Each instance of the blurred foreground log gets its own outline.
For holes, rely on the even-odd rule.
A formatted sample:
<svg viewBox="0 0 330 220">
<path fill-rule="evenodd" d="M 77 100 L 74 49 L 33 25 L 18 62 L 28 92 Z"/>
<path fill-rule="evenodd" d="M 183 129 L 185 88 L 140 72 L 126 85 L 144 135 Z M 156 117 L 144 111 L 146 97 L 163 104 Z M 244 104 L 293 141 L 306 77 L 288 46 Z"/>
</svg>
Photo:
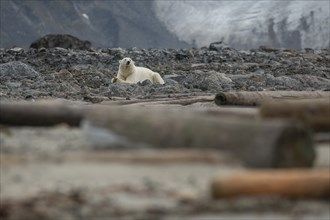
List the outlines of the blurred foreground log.
<svg viewBox="0 0 330 220">
<path fill-rule="evenodd" d="M 289 100 L 283 101 L 272 101 L 266 102 L 261 105 L 260 112 L 261 116 L 265 118 L 286 118 L 299 120 L 303 122 L 312 128 L 317 131 L 330 131 L 330 96 L 329 98 L 312 100 L 300 100 L 292 101 L 294 100 L 287 101 Z"/>
<path fill-rule="evenodd" d="M 318 170 L 311 170 L 278 170 L 256 171 L 248 171 L 240 173 L 223 176 L 217 176 L 213 181 L 211 187 L 212 196 L 215 198 L 221 198 L 245 196 L 280 196 L 294 198 L 329 198 L 330 194 L 330 169 Z"/>
<path fill-rule="evenodd" d="M 148 164 L 159 164 L 190 163 L 219 164 L 235 166 L 239 166 L 239 161 L 230 155 L 213 149 L 209 150 L 173 149 L 124 149 L 126 150 L 118 149 L 108 149 L 104 150 L 90 151 L 84 152 L 78 151 L 72 152 L 68 152 L 61 154 L 53 154 L 47 158 L 47 162 L 59 162 L 57 161 L 66 162 L 81 162 L 112 163 L 116 162 Z M 45 159 L 36 153 L 28 156 L 17 154 L 0 154 L 0 166 L 10 166 L 31 163 Z"/>
<path fill-rule="evenodd" d="M 92 108 L 87 115 L 87 122 L 92 126 L 106 128 L 113 135 L 126 138 L 132 143 L 136 144 L 140 143 L 144 143 L 163 148 L 180 148 L 185 147 L 190 148 L 205 149 L 210 148 L 228 151 L 239 157 L 247 166 L 258 167 L 304 167 L 312 165 L 315 155 L 311 135 L 305 128 L 293 123 L 288 123 L 281 121 L 265 121 L 235 118 L 225 118 L 215 115 L 201 114 L 197 114 L 193 112 L 178 110 L 166 110 L 160 109 L 135 107 L 133 108 L 114 107 L 112 108 Z"/>
<path fill-rule="evenodd" d="M 56 101 L 39 101 L 35 102 L 6 102 L 0 103 L 0 124 L 14 125 L 19 126 L 52 126 L 56 124 L 65 123 L 71 126 L 78 126 L 86 111 L 91 107 L 91 105 L 81 105 Z M 211 107 L 209 108 L 188 108 L 184 110 L 191 111 L 197 114 L 209 114 L 220 115 L 230 117 L 255 118 L 258 116 L 258 111 L 253 108 L 223 108 Z M 131 109 L 135 105 L 142 106 L 146 105 L 153 108 L 175 109 L 181 107 L 175 104 L 184 105 L 182 106 L 194 103 L 198 100 L 201 102 L 208 102 L 212 100 L 210 96 L 204 98 L 198 97 L 200 98 L 187 99 L 158 101 L 152 102 L 139 102 L 135 100 L 131 103 L 119 104 Z M 114 107 L 111 103 L 107 105 L 103 104 L 92 106 L 93 109 L 102 108 L 110 108 Z"/>
<path fill-rule="evenodd" d="M 236 105 L 251 106 L 260 105 L 263 101 L 276 100 L 285 100 L 289 99 L 292 100 L 305 99 L 326 98 L 330 99 L 330 92 L 322 91 L 272 91 L 250 92 L 243 91 L 239 92 L 221 92 L 217 94 L 214 101 L 218 105 Z"/>
<path fill-rule="evenodd" d="M 78 126 L 81 120 L 83 115 L 79 108 L 74 108 L 67 105 L 54 102 L 27 103 L 0 103 L 0 124 L 20 125 L 39 126 L 51 126 L 56 124 L 65 123 L 72 126 Z"/>
<path fill-rule="evenodd" d="M 227 151 L 239 157 L 247 166 L 258 167 L 304 167 L 313 165 L 315 154 L 311 134 L 302 125 L 283 121 L 271 121 L 257 120 L 247 117 L 231 117 L 193 111 L 189 111 L 178 108 L 167 109 L 159 108 L 148 108 L 128 106 L 124 107 L 93 105 L 77 105 L 73 106 L 59 103 L 41 103 L 0 103 L 0 124 L 39 126 L 47 126 L 62 123 L 78 126 L 83 118 L 93 126 L 107 129 L 112 134 L 112 138 L 117 136 L 121 139 L 129 140 L 130 146 L 144 143 L 163 148 L 177 148 L 218 149 Z M 94 128 L 96 139 L 101 140 L 99 134 L 100 130 Z"/>
<path fill-rule="evenodd" d="M 39 101 L 35 102 L 0 102 L 0 124 L 3 124 L 19 126 L 51 126 L 62 123 L 65 123 L 71 126 L 79 126 L 81 120 L 84 116 L 84 112 L 92 106 L 90 105 L 69 103 L 58 101 Z M 116 105 L 122 105 L 128 108 L 131 108 L 135 105 L 142 106 L 146 105 L 153 108 L 162 108 L 166 109 L 171 108 L 178 108 L 177 104 L 183 106 L 198 102 L 211 102 L 214 98 L 210 96 L 203 97 L 198 97 L 175 100 L 171 99 L 162 101 L 147 102 L 139 100 L 133 100 L 133 102 L 125 102 L 130 100 L 125 100 L 124 102 L 114 103 Z M 258 115 L 258 111 L 253 108 L 220 108 L 215 107 L 211 108 L 191 108 L 185 110 L 192 111 L 197 114 L 208 114 L 221 115 L 229 117 L 256 118 Z M 110 108 L 114 107 L 110 101 L 108 106 L 104 103 L 97 105 L 93 105 L 92 109 L 103 108 Z"/>
</svg>

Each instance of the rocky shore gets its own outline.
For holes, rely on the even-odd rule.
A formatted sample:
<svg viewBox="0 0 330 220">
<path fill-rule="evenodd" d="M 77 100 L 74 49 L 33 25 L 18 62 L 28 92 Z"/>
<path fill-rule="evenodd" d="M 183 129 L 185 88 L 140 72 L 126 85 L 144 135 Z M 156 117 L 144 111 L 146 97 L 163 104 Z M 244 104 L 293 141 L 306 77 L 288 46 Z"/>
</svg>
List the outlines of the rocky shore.
<svg viewBox="0 0 330 220">
<path fill-rule="evenodd" d="M 113 97 L 136 98 L 148 98 L 158 96 L 170 96 L 174 94 L 212 94 L 222 91 L 234 91 L 295 90 L 299 91 L 330 90 L 330 49 L 318 50 L 307 49 L 301 50 L 263 48 L 247 51 L 240 51 L 227 47 L 220 43 L 212 43 L 209 48 L 189 49 L 127 49 L 117 48 L 88 51 L 58 48 L 25 50 L 20 48 L 0 49 L 0 100 L 7 100 L 53 98 L 63 98 L 73 100 L 84 100 L 89 101 L 91 96 L 100 98 L 93 101 L 108 99 Z M 117 75 L 118 61 L 124 57 L 131 57 L 135 62 L 137 66 L 144 66 L 160 73 L 165 80 L 166 85 L 154 85 L 147 81 L 134 85 L 111 83 L 111 78 Z"/>
<path fill-rule="evenodd" d="M 218 149 L 195 151 L 189 148 L 166 151 L 159 148 L 138 148 L 137 142 L 129 149 L 114 148 L 112 142 L 114 137 L 105 130 L 83 122 L 75 127 L 63 123 L 47 127 L 0 125 L 0 183 L 1 189 L 0 218 L 9 220 L 24 219 L 161 219 L 284 219 L 329 219 L 329 200 L 304 198 L 294 199 L 279 196 L 226 198 L 212 199 L 210 192 L 210 182 L 214 176 L 243 172 L 247 169 L 242 163 Z M 222 91 L 330 91 L 330 49 L 318 50 L 307 49 L 301 50 L 261 48 L 248 51 L 240 51 L 227 47 L 221 43 L 213 43 L 207 48 L 178 50 L 172 49 L 130 49 L 114 48 L 94 50 L 76 50 L 60 48 L 42 48 L 25 50 L 21 48 L 0 49 L 0 102 L 23 101 L 20 103 L 36 104 L 38 100 L 45 99 L 54 104 L 54 99 L 59 99 L 68 105 L 82 109 L 81 104 L 104 103 L 90 106 L 108 107 L 117 102 L 125 102 L 129 108 L 138 102 L 143 103 L 154 101 L 154 104 L 143 108 L 162 107 L 172 107 L 183 110 L 195 110 L 200 107 L 211 111 L 207 114 L 227 118 L 225 112 L 215 111 L 220 109 L 228 111 L 245 112 L 245 119 L 256 120 L 259 107 L 236 107 L 229 108 L 216 106 L 213 100 L 214 95 Z M 147 81 L 136 84 L 111 83 L 111 79 L 117 75 L 118 61 L 124 57 L 131 57 L 137 65 L 147 67 L 159 73 L 165 79 L 165 85 L 157 85 Z M 329 169 L 329 139 L 327 135 L 323 141 L 315 141 L 316 161 L 308 170 Z M 208 97 L 207 101 L 187 104 L 177 103 L 179 97 L 197 98 Z M 201 128 L 192 127 L 196 135 L 200 135 Z M 262 149 L 269 147 L 268 138 L 265 145 L 261 143 Z M 28 112 L 25 107 L 22 112 Z"/>
</svg>

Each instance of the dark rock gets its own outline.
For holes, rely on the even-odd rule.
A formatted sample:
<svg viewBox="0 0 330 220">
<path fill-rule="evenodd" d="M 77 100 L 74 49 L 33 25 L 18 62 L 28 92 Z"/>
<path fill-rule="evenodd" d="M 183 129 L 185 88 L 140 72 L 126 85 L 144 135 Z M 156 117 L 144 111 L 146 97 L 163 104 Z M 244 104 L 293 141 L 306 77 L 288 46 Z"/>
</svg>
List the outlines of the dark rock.
<svg viewBox="0 0 330 220">
<path fill-rule="evenodd" d="M 19 61 L 17 62 L 10 62 L 2 64 L 0 64 L 0 76 L 2 79 L 2 80 L 6 78 L 15 79 L 34 79 L 40 76 L 41 75 L 30 66 L 26 64 Z"/>
<path fill-rule="evenodd" d="M 217 41 L 219 42 L 214 42 L 209 45 L 209 50 L 212 51 L 218 51 L 218 52 L 225 48 L 226 48 L 230 47 L 225 43 L 221 41 Z"/>
<path fill-rule="evenodd" d="M 255 86 L 251 86 L 247 89 L 250 91 L 256 91 L 257 90 Z"/>
<path fill-rule="evenodd" d="M 46 48 L 45 47 L 36 48 L 39 50 L 37 50 L 39 54 L 40 53 L 45 53 L 46 52 Z"/>
<path fill-rule="evenodd" d="M 227 84 L 231 84 L 232 80 L 229 78 L 225 76 L 225 74 L 213 71 L 207 72 L 196 71 L 191 74 L 186 75 L 186 77 L 182 78 L 179 82 L 179 83 L 184 85 L 186 88 L 191 89 L 198 89 L 202 91 L 206 91 L 213 92 L 221 91 L 223 90 L 223 86 Z"/>
<path fill-rule="evenodd" d="M 268 52 L 276 52 L 280 50 L 276 48 L 272 48 L 264 46 L 260 46 L 259 49 L 259 51 Z"/>
<path fill-rule="evenodd" d="M 140 96 L 145 94 L 145 93 L 141 87 L 139 85 L 135 84 L 117 83 L 113 83 L 109 85 L 109 91 L 108 95 L 109 97 L 114 96 L 125 97 L 132 96 Z"/>
<path fill-rule="evenodd" d="M 178 61 L 184 60 L 189 58 L 188 55 L 181 53 L 179 53 L 175 55 L 176 60 L 180 60 Z"/>
<path fill-rule="evenodd" d="M 69 49 L 92 50 L 91 49 L 91 42 L 87 41 L 83 41 L 71 35 L 65 34 L 66 35 L 56 34 L 50 34 L 40 38 L 32 43 L 31 42 L 30 48 L 40 49 L 41 48 L 53 48 L 57 47 Z"/>
<path fill-rule="evenodd" d="M 138 82 L 137 84 L 141 86 L 148 86 L 152 85 L 152 82 L 149 80 L 145 80 L 142 82 Z"/>
<path fill-rule="evenodd" d="M 9 52 L 14 53 L 23 53 L 24 51 L 24 49 L 23 48 L 15 47 L 10 49 L 9 48 Z"/>
</svg>

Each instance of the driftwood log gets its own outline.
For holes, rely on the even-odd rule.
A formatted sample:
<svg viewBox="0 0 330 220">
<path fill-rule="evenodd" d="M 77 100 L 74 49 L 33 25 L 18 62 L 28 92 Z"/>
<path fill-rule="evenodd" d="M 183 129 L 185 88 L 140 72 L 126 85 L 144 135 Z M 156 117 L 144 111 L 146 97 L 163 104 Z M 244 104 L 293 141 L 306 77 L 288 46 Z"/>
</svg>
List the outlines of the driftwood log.
<svg viewBox="0 0 330 220">
<path fill-rule="evenodd" d="M 318 170 L 308 169 L 310 170 L 278 170 L 256 171 L 247 171 L 235 174 L 218 176 L 213 179 L 211 186 L 211 193 L 214 198 L 223 198 L 245 196 L 280 196 L 294 198 L 329 198 L 330 194 L 330 169 Z"/>
<path fill-rule="evenodd" d="M 253 106 L 260 105 L 263 101 L 276 100 L 286 100 L 291 99 L 289 100 L 305 99 L 326 98 L 330 99 L 330 92 L 322 91 L 272 91 L 250 92 L 243 91 L 239 92 L 221 92 L 217 94 L 214 100 L 217 105 L 232 105 Z"/>
<path fill-rule="evenodd" d="M 93 105 L 88 106 L 84 105 L 71 106 L 59 103 L 0 103 L 0 124 L 39 126 L 47 126 L 62 123 L 78 126 L 83 118 L 87 118 L 91 125 L 105 128 L 117 135 L 127 138 L 133 143 L 144 143 L 163 148 L 175 148 L 218 149 L 228 151 L 239 157 L 246 165 L 254 167 L 297 167 L 312 166 L 315 155 L 311 135 L 303 126 L 282 121 L 262 121 L 249 118 L 233 117 L 222 117 L 217 114 L 207 114 L 200 112 L 177 109 L 148 108 L 128 106 L 124 107 Z"/>
<path fill-rule="evenodd" d="M 51 126 L 56 124 L 65 123 L 72 126 L 78 126 L 83 116 L 83 113 L 78 106 L 75 108 L 68 105 L 63 104 L 55 102 L 27 103 L 21 103 L 0 103 L 0 124 L 20 125 L 39 126 Z"/>
<path fill-rule="evenodd" d="M 65 123 L 71 126 L 78 126 L 83 117 L 85 112 L 90 108 L 96 109 L 100 108 L 103 109 L 105 108 L 110 109 L 114 107 L 113 105 L 98 104 L 90 105 L 80 105 L 58 101 L 38 101 L 36 102 L 4 102 L 0 103 L 0 124 L 3 124 L 19 126 L 52 126 L 56 124 Z M 224 108 L 211 107 L 207 108 L 198 108 L 188 108 L 184 110 L 195 112 L 195 114 L 206 114 L 230 117 L 251 118 L 258 118 L 258 111 L 253 108 L 234 108 L 230 107 Z M 153 108 L 176 109 L 183 108 L 188 103 L 204 100 L 206 102 L 210 101 L 211 97 L 202 98 L 197 98 L 189 99 L 170 100 L 150 102 L 141 102 L 137 101 L 132 103 L 123 103 L 119 104 L 127 108 L 137 108 L 134 105 L 142 106 L 147 105 L 148 108 Z M 179 103 L 179 106 L 175 105 Z"/>
<path fill-rule="evenodd" d="M 330 96 L 329 98 L 312 100 L 299 100 L 295 101 L 291 100 L 291 101 L 286 100 L 282 101 L 272 101 L 266 102 L 261 105 L 260 111 L 260 115 L 264 118 L 280 118 L 295 119 L 303 122 L 312 128 L 317 131 L 330 131 Z"/>
<path fill-rule="evenodd" d="M 56 124 L 65 123 L 71 126 L 78 126 L 86 111 L 92 106 L 90 105 L 71 105 L 55 101 L 56 102 L 49 102 L 42 101 L 38 102 L 11 102 L 13 103 L 5 102 L 0 104 L 0 124 L 3 124 L 19 126 L 52 126 Z M 206 114 L 230 117 L 251 118 L 258 118 L 258 111 L 253 108 L 230 108 L 232 107 L 224 108 L 211 107 L 209 108 L 189 108 L 185 110 L 194 112 L 196 114 Z M 169 103 L 165 101 L 166 105 L 163 102 L 152 105 L 155 103 L 151 101 L 149 106 L 149 102 L 145 102 L 141 103 L 141 106 L 147 105 L 151 108 L 177 109 L 180 107 L 177 106 L 170 99 Z M 102 108 L 110 108 L 115 107 L 110 104 L 109 106 L 103 104 L 99 105 L 93 105 L 93 109 Z M 135 104 L 140 105 L 140 103 L 124 104 L 124 106 L 131 109 Z M 186 99 L 177 101 L 182 105 L 191 99 L 185 100 Z"/>
<path fill-rule="evenodd" d="M 105 149 L 107 150 L 102 150 L 82 152 L 67 152 L 64 154 L 54 154 L 46 158 L 48 161 L 75 162 L 121 162 L 130 163 L 153 164 L 158 164 L 189 163 L 193 163 L 235 165 L 233 166 L 239 165 L 239 161 L 228 154 L 220 153 L 216 150 L 198 150 L 176 149 L 167 149 L 163 150 L 157 149 L 128 149 L 124 150 L 116 149 Z M 40 155 L 36 154 L 30 155 L 27 158 L 26 155 L 10 154 L 0 155 L 0 166 L 7 166 L 23 164 L 40 160 Z"/>
<path fill-rule="evenodd" d="M 165 104 L 169 104 L 174 105 L 172 104 L 183 105 L 188 105 L 199 102 L 214 102 L 214 98 L 213 94 L 212 96 L 208 95 L 210 96 L 200 96 L 186 97 L 188 96 L 180 97 L 169 97 L 171 98 L 165 97 L 161 98 L 145 99 L 122 100 L 103 101 L 102 104 L 105 105 L 154 105 Z"/>
<path fill-rule="evenodd" d="M 146 143 L 156 147 L 167 148 L 189 148 L 206 149 L 208 148 L 224 150 L 232 153 L 240 158 L 247 166 L 258 167 L 304 167 L 312 165 L 315 155 L 312 142 L 311 134 L 305 129 L 299 125 L 280 121 L 265 121 L 234 118 L 229 119 L 213 115 L 201 114 L 195 114 L 194 112 L 174 110 L 167 110 L 148 108 L 149 109 L 138 107 L 133 108 L 113 107 L 115 108 L 95 109 L 90 109 L 87 119 L 88 123 L 93 126 L 106 128 L 113 134 L 127 138 L 133 143 Z"/>
</svg>

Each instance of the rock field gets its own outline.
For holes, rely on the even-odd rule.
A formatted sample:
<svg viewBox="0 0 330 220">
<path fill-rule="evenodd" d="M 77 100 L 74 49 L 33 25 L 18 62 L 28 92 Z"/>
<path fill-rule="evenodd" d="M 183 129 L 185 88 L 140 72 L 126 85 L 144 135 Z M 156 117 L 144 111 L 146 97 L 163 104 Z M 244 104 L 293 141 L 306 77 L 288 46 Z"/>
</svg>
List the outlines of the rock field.
<svg viewBox="0 0 330 220">
<path fill-rule="evenodd" d="M 7 100 L 51 98 L 63 98 L 73 100 L 89 100 L 88 97 L 93 96 L 108 98 L 114 97 L 143 98 L 176 94 L 213 94 L 220 91 L 233 91 L 237 90 L 250 91 L 277 90 L 330 90 L 330 49 L 316 51 L 311 49 L 307 49 L 299 51 L 286 49 L 274 49 L 262 47 L 256 50 L 246 51 L 238 51 L 234 49 L 225 47 L 221 44 L 214 43 L 207 48 L 181 50 L 167 49 L 123 49 L 119 48 L 111 49 L 102 49 L 92 52 L 59 48 L 45 49 L 34 49 L 24 50 L 19 48 L 5 49 L 0 49 L 0 100 Z M 137 66 L 144 66 L 160 73 L 165 80 L 166 85 L 153 85 L 147 81 L 136 85 L 111 84 L 111 78 L 117 75 L 118 61 L 124 57 L 131 57 L 135 62 Z"/>
</svg>

